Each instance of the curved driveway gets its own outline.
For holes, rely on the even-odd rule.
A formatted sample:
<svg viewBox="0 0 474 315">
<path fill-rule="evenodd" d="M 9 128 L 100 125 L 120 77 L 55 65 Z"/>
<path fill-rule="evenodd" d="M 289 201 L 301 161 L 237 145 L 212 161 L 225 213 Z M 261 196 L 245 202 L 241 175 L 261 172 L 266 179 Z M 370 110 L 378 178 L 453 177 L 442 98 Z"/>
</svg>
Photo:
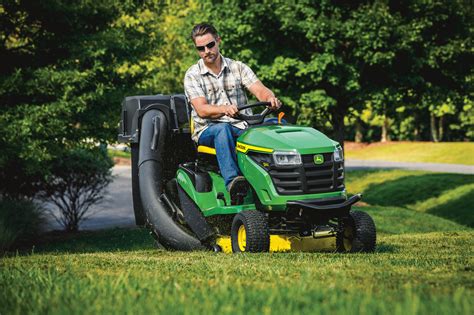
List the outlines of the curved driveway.
<svg viewBox="0 0 474 315">
<path fill-rule="evenodd" d="M 104 200 L 99 204 L 91 207 L 89 219 L 83 222 L 80 226 L 81 230 L 92 230 L 105 229 L 117 227 L 134 227 L 135 224 L 132 201 L 131 184 L 131 170 L 129 165 L 117 165 L 113 168 L 114 180 L 107 189 Z M 380 168 L 391 169 L 399 169 L 418 170 L 451 173 L 474 174 L 474 166 L 450 164 L 393 162 L 369 160 L 347 160 L 345 163 L 347 170 Z M 49 229 L 60 229 L 61 227 L 51 219 Z"/>
</svg>

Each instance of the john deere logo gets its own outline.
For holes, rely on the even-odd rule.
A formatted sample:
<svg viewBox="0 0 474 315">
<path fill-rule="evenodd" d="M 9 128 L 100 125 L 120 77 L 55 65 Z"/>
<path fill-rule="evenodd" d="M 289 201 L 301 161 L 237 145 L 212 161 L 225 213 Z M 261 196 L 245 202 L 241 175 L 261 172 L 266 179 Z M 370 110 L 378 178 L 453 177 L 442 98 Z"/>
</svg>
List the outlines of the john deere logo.
<svg viewBox="0 0 474 315">
<path fill-rule="evenodd" d="M 314 162 L 316 165 L 320 165 L 320 164 L 324 163 L 324 156 L 321 154 L 315 154 L 313 158 Z"/>
</svg>

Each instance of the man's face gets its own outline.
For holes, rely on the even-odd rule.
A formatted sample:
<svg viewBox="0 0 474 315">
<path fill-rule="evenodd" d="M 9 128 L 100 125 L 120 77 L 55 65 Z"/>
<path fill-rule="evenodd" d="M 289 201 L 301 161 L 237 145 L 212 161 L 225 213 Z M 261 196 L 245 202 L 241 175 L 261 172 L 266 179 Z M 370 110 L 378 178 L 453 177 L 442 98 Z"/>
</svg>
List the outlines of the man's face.
<svg viewBox="0 0 474 315">
<path fill-rule="evenodd" d="M 201 36 L 197 36 L 195 39 L 195 47 L 204 47 L 204 50 L 198 50 L 199 56 L 203 59 L 205 63 L 210 64 L 214 64 L 217 59 L 219 55 L 219 51 L 220 37 L 214 38 L 213 35 L 208 33 Z M 213 41 L 215 44 L 213 47 L 209 48 L 206 46 L 212 46 Z"/>
</svg>

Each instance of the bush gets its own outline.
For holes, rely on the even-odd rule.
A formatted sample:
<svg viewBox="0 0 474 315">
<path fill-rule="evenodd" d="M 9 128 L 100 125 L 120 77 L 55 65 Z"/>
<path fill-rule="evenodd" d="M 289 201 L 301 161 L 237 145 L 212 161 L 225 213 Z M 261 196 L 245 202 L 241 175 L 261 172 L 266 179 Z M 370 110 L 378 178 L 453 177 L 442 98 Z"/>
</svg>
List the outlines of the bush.
<svg viewBox="0 0 474 315">
<path fill-rule="evenodd" d="M 20 200 L 4 199 L 0 201 L 0 252 L 3 252 L 13 248 L 20 244 L 34 240 L 43 230 L 46 222 L 44 215 L 43 209 L 32 201 L 24 199 Z"/>
<path fill-rule="evenodd" d="M 56 220 L 64 227 L 66 231 L 77 231 L 81 222 L 86 218 L 91 205 L 98 203 L 103 199 L 103 191 L 112 180 L 111 169 L 113 163 L 107 153 L 106 148 L 75 148 L 64 152 L 53 161 L 54 165 L 54 173 L 48 177 L 45 183 L 42 183 L 42 189 L 38 195 L 39 198 L 47 202 L 53 203 L 59 210 L 59 216 L 55 216 Z"/>
</svg>

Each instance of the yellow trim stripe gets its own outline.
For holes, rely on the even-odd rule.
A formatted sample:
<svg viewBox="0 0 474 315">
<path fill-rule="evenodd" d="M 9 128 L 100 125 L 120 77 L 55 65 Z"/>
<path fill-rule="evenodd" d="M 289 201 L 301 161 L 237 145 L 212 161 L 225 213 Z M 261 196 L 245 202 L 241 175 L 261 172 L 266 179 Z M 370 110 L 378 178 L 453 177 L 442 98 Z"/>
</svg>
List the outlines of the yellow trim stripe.
<svg viewBox="0 0 474 315">
<path fill-rule="evenodd" d="M 204 153 L 209 154 L 216 155 L 216 151 L 215 148 L 205 146 L 201 145 L 197 148 L 198 153 Z"/>
<path fill-rule="evenodd" d="M 236 150 L 245 154 L 250 150 L 260 152 L 271 153 L 275 150 L 262 147 L 260 147 L 244 144 L 240 142 L 237 142 L 236 145 Z"/>
</svg>

